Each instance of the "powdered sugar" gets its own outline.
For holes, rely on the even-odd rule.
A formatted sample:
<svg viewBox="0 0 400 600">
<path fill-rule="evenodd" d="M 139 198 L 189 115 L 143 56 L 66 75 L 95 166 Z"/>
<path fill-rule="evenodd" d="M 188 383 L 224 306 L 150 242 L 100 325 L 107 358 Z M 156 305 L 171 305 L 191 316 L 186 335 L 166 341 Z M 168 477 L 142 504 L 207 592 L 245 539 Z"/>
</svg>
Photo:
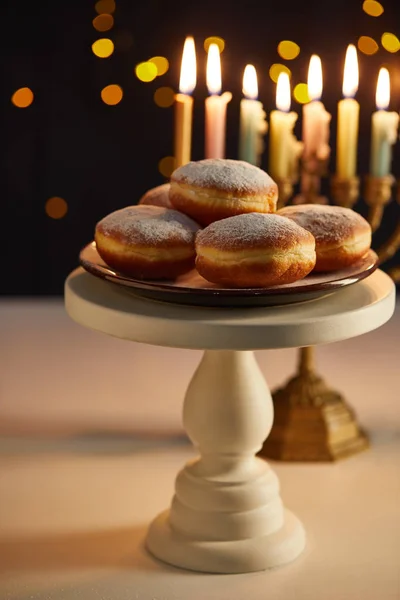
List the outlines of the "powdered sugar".
<svg viewBox="0 0 400 600">
<path fill-rule="evenodd" d="M 129 244 L 139 244 L 155 246 L 171 242 L 178 243 L 193 243 L 195 234 L 199 228 L 198 224 L 185 215 L 177 211 L 154 206 L 141 205 L 128 207 L 116 211 L 108 215 L 98 223 L 96 229 L 106 236 L 115 237 Z"/>
<path fill-rule="evenodd" d="M 179 183 L 184 183 L 193 186 L 207 189 L 214 188 L 237 194 L 258 194 L 271 192 L 271 186 L 276 187 L 275 183 L 267 173 L 259 168 L 246 162 L 228 159 L 207 159 L 195 162 L 191 162 L 175 170 L 171 177 L 171 181 Z"/>
<path fill-rule="evenodd" d="M 169 198 L 170 183 L 166 183 L 153 188 L 147 191 L 141 198 L 138 205 L 151 205 L 163 207 L 168 208 L 173 208 Z"/>
<path fill-rule="evenodd" d="M 313 243 L 312 235 L 305 231 L 294 222 L 281 216 L 274 214 L 248 213 L 221 220 L 213 223 L 197 234 L 196 241 L 196 246 L 203 247 L 211 247 L 222 250 L 231 250 L 248 249 L 261 247 L 266 248 L 288 249 L 303 243 Z"/>
<path fill-rule="evenodd" d="M 334 206 L 307 204 L 302 205 L 290 206 L 281 209 L 277 214 L 292 219 L 296 223 L 313 234 L 317 243 L 334 243 L 344 241 L 359 231 L 367 233 L 370 228 L 366 220 L 360 215 L 351 209 Z"/>
</svg>

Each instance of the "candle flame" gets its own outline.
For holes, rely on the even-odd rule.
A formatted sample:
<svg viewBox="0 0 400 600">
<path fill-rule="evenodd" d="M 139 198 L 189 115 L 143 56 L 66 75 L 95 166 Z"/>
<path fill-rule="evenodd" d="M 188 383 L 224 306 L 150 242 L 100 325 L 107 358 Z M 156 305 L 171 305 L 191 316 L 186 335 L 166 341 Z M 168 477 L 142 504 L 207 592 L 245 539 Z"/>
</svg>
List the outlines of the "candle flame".
<svg viewBox="0 0 400 600">
<path fill-rule="evenodd" d="M 210 94 L 220 94 L 222 86 L 221 79 L 221 68 L 220 53 L 218 45 L 212 43 L 209 47 L 208 53 L 207 64 L 206 77 L 207 87 Z"/>
<path fill-rule="evenodd" d="M 290 81 L 288 73 L 284 72 L 281 72 L 278 77 L 276 89 L 276 103 L 277 109 L 286 112 L 290 112 L 291 100 L 291 96 Z"/>
<path fill-rule="evenodd" d="M 247 65 L 244 71 L 243 82 L 243 86 L 242 90 L 244 95 L 249 99 L 253 100 L 257 99 L 258 93 L 258 85 L 256 69 L 253 65 Z"/>
<path fill-rule="evenodd" d="M 186 94 L 191 94 L 195 88 L 196 84 L 196 60 L 195 45 L 193 37 L 188 36 L 185 40 L 182 57 L 180 78 L 179 87 L 180 92 Z"/>
<path fill-rule="evenodd" d="M 312 55 L 310 60 L 308 74 L 308 92 L 310 100 L 319 100 L 322 95 L 323 84 L 322 71 L 322 66 L 320 57 L 316 55 Z"/>
<path fill-rule="evenodd" d="M 381 68 L 379 72 L 376 93 L 376 105 L 379 110 L 385 110 L 388 108 L 390 101 L 390 80 L 389 71 L 385 68 Z"/>
<path fill-rule="evenodd" d="M 359 82 L 359 71 L 358 66 L 357 51 L 354 45 L 350 44 L 347 49 L 345 61 L 343 83 L 342 89 L 344 97 L 354 97 L 357 91 Z"/>
</svg>

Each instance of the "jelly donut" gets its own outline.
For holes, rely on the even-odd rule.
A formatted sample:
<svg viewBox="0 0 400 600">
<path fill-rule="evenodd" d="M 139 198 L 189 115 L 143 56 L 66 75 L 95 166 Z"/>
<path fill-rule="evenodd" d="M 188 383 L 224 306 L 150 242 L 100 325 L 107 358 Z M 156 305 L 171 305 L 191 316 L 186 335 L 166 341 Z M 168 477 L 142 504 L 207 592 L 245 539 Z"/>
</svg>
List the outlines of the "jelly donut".
<svg viewBox="0 0 400 600">
<path fill-rule="evenodd" d="M 285 207 L 279 210 L 277 214 L 290 219 L 297 224 L 313 234 L 316 242 L 316 265 L 314 270 L 320 272 L 338 270 L 352 265 L 365 255 L 371 244 L 371 227 L 363 217 L 351 209 L 335 206 L 312 204 L 305 204 Z"/>
<path fill-rule="evenodd" d="M 138 203 L 140 205 L 149 205 L 158 206 L 166 208 L 173 208 L 169 198 L 170 183 L 166 183 L 148 190 L 140 199 Z"/>
<path fill-rule="evenodd" d="M 194 267 L 195 255 L 194 242 L 199 226 L 187 216 L 182 214 L 177 211 L 155 206 L 131 206 L 115 211 L 104 218 L 96 225 L 95 238 L 98 252 L 107 265 L 119 272 L 140 279 L 172 279 Z"/>
<path fill-rule="evenodd" d="M 214 222 L 196 235 L 196 269 L 208 281 L 230 287 L 245 288 L 266 287 L 290 283 L 303 278 L 312 270 L 315 264 L 315 240 L 311 234 L 290 220 L 274 214 L 251 213 L 240 215 Z"/>
<path fill-rule="evenodd" d="M 180 167 L 173 172 L 171 177 L 170 200 L 175 208 L 188 215 L 204 226 L 215 221 L 239 214 L 252 212 L 265 213 L 275 212 L 278 194 L 277 186 L 267 173 L 257 167 L 245 162 L 227 159 L 207 159 L 196 162 L 192 162 Z"/>
</svg>

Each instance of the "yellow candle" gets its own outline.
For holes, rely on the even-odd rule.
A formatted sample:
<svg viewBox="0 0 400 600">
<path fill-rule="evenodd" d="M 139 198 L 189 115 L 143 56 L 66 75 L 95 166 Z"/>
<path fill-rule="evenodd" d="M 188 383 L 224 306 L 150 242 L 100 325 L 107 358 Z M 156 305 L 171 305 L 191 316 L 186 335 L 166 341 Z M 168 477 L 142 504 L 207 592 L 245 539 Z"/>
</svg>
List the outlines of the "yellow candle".
<svg viewBox="0 0 400 600">
<path fill-rule="evenodd" d="M 278 78 L 276 93 L 276 102 L 277 110 L 272 111 L 270 117 L 269 150 L 269 172 L 273 179 L 279 180 L 290 179 L 294 180 L 297 174 L 299 156 L 302 150 L 303 144 L 297 140 L 293 133 L 293 130 L 298 117 L 295 112 L 290 112 L 291 100 L 290 80 L 287 73 L 281 73 Z"/>
<path fill-rule="evenodd" d="M 387 112 L 390 101 L 390 77 L 387 69 L 381 68 L 379 74 L 376 95 L 376 105 L 378 109 L 372 116 L 372 138 L 371 147 L 370 170 L 371 175 L 375 177 L 383 177 L 390 174 L 392 158 L 392 145 L 396 142 L 398 132 L 399 116 L 397 112 Z"/>
<path fill-rule="evenodd" d="M 208 51 L 207 68 L 207 85 L 210 96 L 205 100 L 205 158 L 225 158 L 226 113 L 226 108 L 232 97 L 230 91 L 220 95 L 221 89 L 221 66 L 219 49 L 216 44 L 211 44 Z"/>
<path fill-rule="evenodd" d="M 193 99 L 190 95 L 196 87 L 196 60 L 194 39 L 191 37 L 186 38 L 183 51 L 179 87 L 180 93 L 175 96 L 175 128 L 174 145 L 175 169 L 189 162 L 191 157 L 192 120 L 193 104 Z"/>
<path fill-rule="evenodd" d="M 259 167 L 261 163 L 261 158 L 264 148 L 263 137 L 267 130 L 266 115 L 261 102 L 257 100 L 258 92 L 258 84 L 256 71 L 254 65 L 247 65 L 244 72 L 243 81 L 243 93 L 245 98 L 241 100 L 240 107 L 240 124 L 239 147 L 239 159 L 248 162 Z"/>
<path fill-rule="evenodd" d="M 337 149 L 336 166 L 336 171 L 339 178 L 345 179 L 354 177 L 356 173 L 357 152 L 360 104 L 353 98 L 358 88 L 359 76 L 357 55 L 357 51 L 355 45 L 349 45 L 346 54 L 343 83 L 343 95 L 345 98 L 338 103 Z"/>
</svg>

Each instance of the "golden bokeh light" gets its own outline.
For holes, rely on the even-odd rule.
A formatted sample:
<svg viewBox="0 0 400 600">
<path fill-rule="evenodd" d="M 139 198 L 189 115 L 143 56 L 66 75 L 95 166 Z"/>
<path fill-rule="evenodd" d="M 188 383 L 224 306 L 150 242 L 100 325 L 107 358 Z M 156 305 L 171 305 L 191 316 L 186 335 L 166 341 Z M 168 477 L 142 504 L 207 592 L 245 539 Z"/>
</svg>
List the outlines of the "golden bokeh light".
<svg viewBox="0 0 400 600">
<path fill-rule="evenodd" d="M 135 73 L 139 80 L 143 82 L 150 82 L 154 80 L 157 76 L 158 72 L 156 65 L 152 62 L 147 61 L 138 64 L 135 68 Z"/>
<path fill-rule="evenodd" d="M 31 105 L 34 99 L 34 95 L 30 88 L 24 87 L 15 91 L 11 98 L 11 102 L 16 106 L 20 108 L 25 108 Z"/>
<path fill-rule="evenodd" d="M 100 58 L 108 58 L 114 51 L 114 45 L 111 39 L 105 38 L 97 40 L 92 44 L 92 50 L 95 55 Z"/>
<path fill-rule="evenodd" d="M 109 30 L 113 27 L 114 23 L 114 19 L 112 15 L 110 14 L 104 13 L 106 14 L 100 14 L 94 18 L 92 22 L 93 26 L 96 30 L 100 32 L 104 32 Z"/>
<path fill-rule="evenodd" d="M 95 5 L 95 9 L 98 14 L 110 14 L 114 13 L 116 7 L 115 0 L 98 0 Z"/>
<path fill-rule="evenodd" d="M 282 64 L 276 63 L 270 67 L 269 71 L 269 75 L 272 80 L 276 83 L 277 83 L 278 79 L 280 73 L 284 72 L 288 74 L 290 79 L 291 75 L 291 70 L 286 66 Z"/>
<path fill-rule="evenodd" d="M 308 92 L 308 85 L 305 83 L 298 83 L 294 88 L 293 93 L 294 97 L 297 102 L 301 104 L 305 104 L 309 102 L 310 98 Z"/>
<path fill-rule="evenodd" d="M 378 1 L 374 0 L 364 0 L 362 9 L 363 8 L 364 12 L 368 14 L 369 16 L 378 17 L 383 14 L 384 10 L 383 6 Z"/>
<path fill-rule="evenodd" d="M 169 62 L 167 58 L 160 56 L 154 56 L 156 57 L 150 58 L 148 62 L 153 63 L 156 67 L 157 71 L 157 75 L 160 76 L 164 75 L 168 70 L 169 68 Z"/>
<path fill-rule="evenodd" d="M 204 42 L 204 48 L 207 53 L 211 44 L 215 44 L 218 46 L 220 53 L 222 53 L 225 47 L 225 41 L 223 38 L 217 36 L 213 36 L 206 38 Z"/>
<path fill-rule="evenodd" d="M 46 202 L 45 207 L 45 211 L 48 216 L 53 219 L 60 219 L 64 217 L 68 211 L 68 207 L 67 203 L 63 198 L 59 197 L 50 197 Z"/>
<path fill-rule="evenodd" d="M 165 108 L 170 107 L 174 102 L 175 95 L 173 89 L 169 87 L 160 87 L 155 91 L 154 96 L 154 100 L 157 106 Z"/>
<path fill-rule="evenodd" d="M 164 177 L 169 178 L 171 175 L 175 168 L 175 158 L 171 156 L 166 156 L 159 161 L 158 166 L 159 171 Z"/>
<path fill-rule="evenodd" d="M 372 38 L 368 36 L 361 36 L 358 40 L 357 45 L 359 50 L 363 53 L 367 55 L 372 55 L 376 53 L 379 49 L 379 47 L 376 41 Z"/>
<path fill-rule="evenodd" d="M 294 42 L 289 40 L 285 40 L 278 43 L 277 51 L 281 58 L 285 60 L 293 60 L 299 55 L 300 51 L 300 46 Z"/>
<path fill-rule="evenodd" d="M 391 53 L 395 53 L 399 51 L 400 49 L 400 42 L 399 38 L 395 35 L 391 33 L 385 33 L 383 34 L 381 39 L 381 43 L 384 49 Z"/>
<path fill-rule="evenodd" d="M 123 91 L 120 85 L 112 84 L 105 87 L 101 90 L 101 97 L 104 103 L 111 106 L 116 105 L 122 100 L 123 95 Z"/>
</svg>

